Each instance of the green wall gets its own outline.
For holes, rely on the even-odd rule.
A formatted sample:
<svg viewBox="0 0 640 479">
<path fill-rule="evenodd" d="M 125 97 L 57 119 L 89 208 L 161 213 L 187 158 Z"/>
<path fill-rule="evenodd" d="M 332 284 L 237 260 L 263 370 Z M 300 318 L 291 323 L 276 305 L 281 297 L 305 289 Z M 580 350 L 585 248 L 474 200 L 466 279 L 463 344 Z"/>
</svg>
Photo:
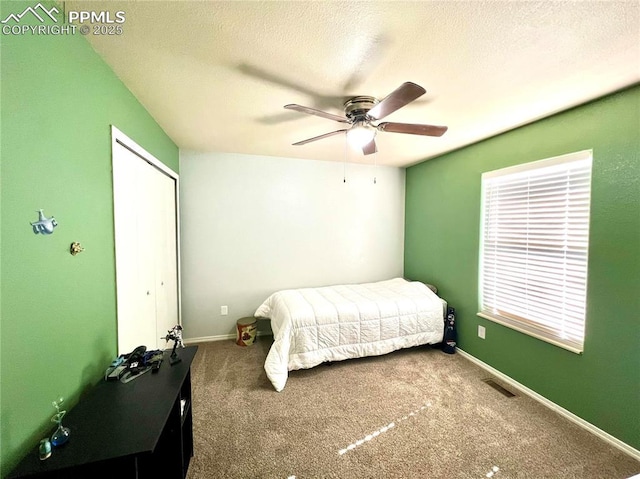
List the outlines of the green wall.
<svg viewBox="0 0 640 479">
<path fill-rule="evenodd" d="M 54 411 L 51 402 L 59 395 L 65 396 L 67 408 L 75 403 L 88 386 L 98 381 L 117 350 L 110 128 L 113 124 L 174 170 L 178 171 L 178 149 L 82 36 L 16 36 L 0 35 L 1 69 L 1 292 L 0 390 L 1 408 L 1 473 L 4 477 L 25 453 L 35 453 L 35 444 L 53 428 L 49 420 Z M 56 217 L 59 225 L 51 236 L 34 235 L 29 223 L 37 219 L 36 209 Z M 1 17 L 20 12 L 32 3 L 1 2 Z M 79 241 L 86 249 L 75 258 L 68 253 L 72 241 Z"/>
<path fill-rule="evenodd" d="M 409 168 L 406 179 L 405 277 L 437 284 L 440 294 L 456 309 L 460 348 L 631 446 L 640 450 L 640 94 L 637 86 Z M 577 355 L 476 316 L 478 309 L 478 281 L 481 174 L 487 171 L 585 149 L 593 149 L 593 164 L 586 334 L 584 354 Z M 477 337 L 477 325 L 486 326 L 486 340 Z"/>
</svg>

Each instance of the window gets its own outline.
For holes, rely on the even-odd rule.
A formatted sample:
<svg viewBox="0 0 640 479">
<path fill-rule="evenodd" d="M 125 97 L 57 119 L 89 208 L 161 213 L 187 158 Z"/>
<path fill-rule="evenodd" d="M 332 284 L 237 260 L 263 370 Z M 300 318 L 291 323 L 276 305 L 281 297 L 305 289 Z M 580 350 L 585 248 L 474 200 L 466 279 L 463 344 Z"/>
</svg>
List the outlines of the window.
<svg viewBox="0 0 640 479">
<path fill-rule="evenodd" d="M 588 150 L 485 173 L 482 176 L 482 206 L 480 284 L 480 316 L 578 353 L 583 351 L 585 323 L 592 150 Z"/>
</svg>

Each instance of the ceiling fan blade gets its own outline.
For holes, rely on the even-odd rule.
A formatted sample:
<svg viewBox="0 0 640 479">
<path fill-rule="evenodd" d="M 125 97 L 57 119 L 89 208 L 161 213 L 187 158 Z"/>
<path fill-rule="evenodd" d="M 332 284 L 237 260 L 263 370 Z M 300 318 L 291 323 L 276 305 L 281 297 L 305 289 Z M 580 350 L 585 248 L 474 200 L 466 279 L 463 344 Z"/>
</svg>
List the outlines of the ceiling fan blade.
<svg viewBox="0 0 640 479">
<path fill-rule="evenodd" d="M 240 72 L 246 75 L 251 76 L 260 80 L 264 80 L 274 84 L 288 88 L 310 96 L 317 96 L 316 92 L 277 74 L 272 73 L 250 64 L 243 64 L 238 64 L 237 68 Z"/>
<path fill-rule="evenodd" d="M 338 134 L 348 131 L 348 129 L 340 129 L 342 130 L 338 130 L 328 133 L 314 137 L 291 144 L 295 146 L 302 145 L 325 138 Z"/>
<path fill-rule="evenodd" d="M 387 35 L 381 34 L 373 37 L 366 48 L 353 60 L 361 59 L 360 60 L 352 74 L 344 85 L 342 91 L 346 93 L 350 93 L 360 88 L 363 83 L 372 76 L 374 70 L 381 63 L 384 56 L 388 51 L 391 43 L 390 39 Z"/>
<path fill-rule="evenodd" d="M 389 122 L 384 122 L 376 126 L 377 130 L 383 131 L 419 135 L 441 137 L 449 128 L 445 126 L 440 126 L 419 124 L 399 123 Z"/>
<path fill-rule="evenodd" d="M 426 92 L 426 90 L 417 84 L 410 82 L 405 82 L 376 105 L 367 112 L 368 116 L 374 119 L 381 119 L 418 98 Z"/>
<path fill-rule="evenodd" d="M 315 107 L 322 108 L 331 107 L 337 104 L 341 104 L 349 98 L 344 95 L 326 95 L 288 79 L 284 76 L 279 75 L 249 64 L 244 63 L 236 66 L 235 68 L 242 73 L 253 78 L 260 81 L 264 81 L 289 89 L 299 92 L 311 98 Z"/>
<path fill-rule="evenodd" d="M 362 148 L 364 156 L 365 155 L 367 155 L 372 154 L 377 152 L 377 148 L 376 146 L 375 139 L 372 139 L 371 141 Z"/>
<path fill-rule="evenodd" d="M 344 123 L 349 123 L 349 120 L 345 117 L 329 113 L 316 109 L 295 104 L 289 104 L 284 106 L 284 108 L 300 112 L 325 118 Z"/>
</svg>

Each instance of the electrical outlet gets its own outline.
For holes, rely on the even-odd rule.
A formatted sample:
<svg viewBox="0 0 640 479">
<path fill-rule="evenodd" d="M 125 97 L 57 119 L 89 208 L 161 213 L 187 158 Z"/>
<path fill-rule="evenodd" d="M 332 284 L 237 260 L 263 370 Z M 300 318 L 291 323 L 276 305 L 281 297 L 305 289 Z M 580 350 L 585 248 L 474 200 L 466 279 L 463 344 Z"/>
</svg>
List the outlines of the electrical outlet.
<svg viewBox="0 0 640 479">
<path fill-rule="evenodd" d="M 222 315 L 228 315 L 228 306 L 224 305 L 225 306 L 221 306 L 220 313 Z"/>
<path fill-rule="evenodd" d="M 485 339 L 486 334 L 486 330 L 484 326 L 478 325 L 478 337 L 482 339 Z"/>
</svg>

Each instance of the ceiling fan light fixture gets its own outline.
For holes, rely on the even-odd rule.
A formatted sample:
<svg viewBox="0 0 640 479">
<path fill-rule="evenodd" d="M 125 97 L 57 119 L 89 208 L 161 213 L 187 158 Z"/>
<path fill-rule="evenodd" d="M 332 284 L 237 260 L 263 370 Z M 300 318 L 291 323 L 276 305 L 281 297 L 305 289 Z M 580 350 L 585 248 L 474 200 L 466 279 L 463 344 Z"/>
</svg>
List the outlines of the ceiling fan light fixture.
<svg viewBox="0 0 640 479">
<path fill-rule="evenodd" d="M 358 121 L 346 132 L 347 141 L 352 148 L 361 150 L 366 145 L 370 143 L 375 138 L 376 132 L 375 128 L 363 121 Z"/>
</svg>

